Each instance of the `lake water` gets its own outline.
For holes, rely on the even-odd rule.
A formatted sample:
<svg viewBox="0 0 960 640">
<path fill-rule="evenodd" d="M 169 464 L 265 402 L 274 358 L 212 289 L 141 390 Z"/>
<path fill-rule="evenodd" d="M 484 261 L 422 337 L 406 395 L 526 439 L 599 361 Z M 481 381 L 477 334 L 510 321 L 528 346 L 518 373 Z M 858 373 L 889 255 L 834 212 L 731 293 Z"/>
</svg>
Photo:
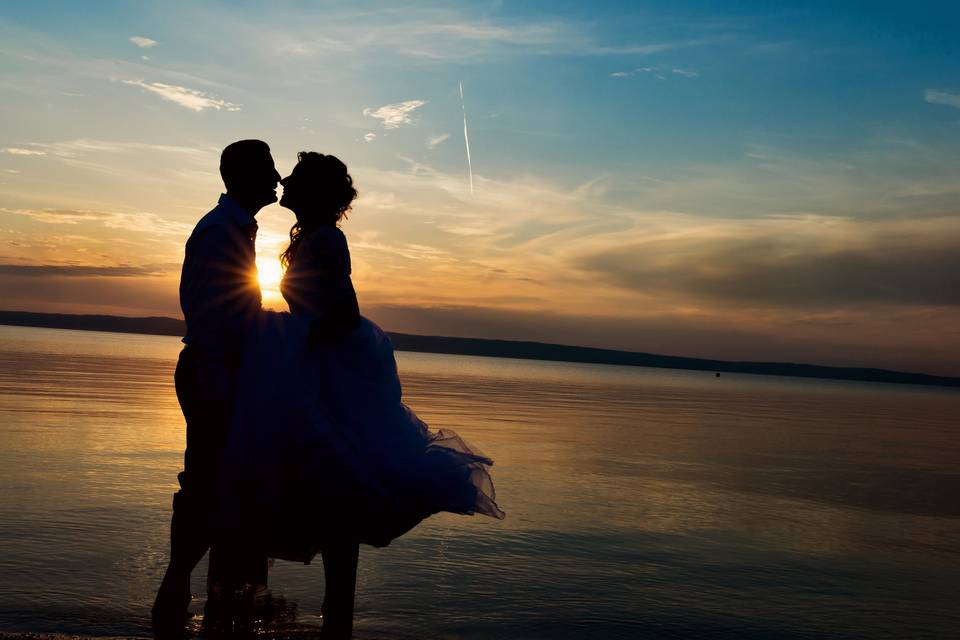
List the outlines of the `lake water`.
<svg viewBox="0 0 960 640">
<path fill-rule="evenodd" d="M 361 549 L 355 633 L 358 638 L 512 639 L 617 638 L 958 638 L 960 628 L 960 392 L 905 386 L 710 373 L 426 354 L 398 353 L 407 402 L 433 427 L 451 427 L 496 460 L 493 474 L 506 521 L 446 514 L 433 517 L 386 550 Z M 0 326 L 0 631 L 149 636 L 149 607 L 166 562 L 170 503 L 182 457 L 185 431 L 171 381 L 180 344 L 176 338 Z M 322 566 L 276 562 L 269 579 L 281 607 L 273 623 L 291 634 L 316 631 L 323 588 Z M 202 610 L 206 566 L 194 573 L 194 611 Z"/>
</svg>

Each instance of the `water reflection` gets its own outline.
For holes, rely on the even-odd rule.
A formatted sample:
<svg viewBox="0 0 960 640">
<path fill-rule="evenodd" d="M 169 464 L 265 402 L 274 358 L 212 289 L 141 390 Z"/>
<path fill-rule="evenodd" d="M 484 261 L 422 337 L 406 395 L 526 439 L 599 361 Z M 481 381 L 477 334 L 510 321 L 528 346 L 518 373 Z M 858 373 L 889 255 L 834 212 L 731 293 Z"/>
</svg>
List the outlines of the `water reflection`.
<svg viewBox="0 0 960 640">
<path fill-rule="evenodd" d="M 440 515 L 385 550 L 363 550 L 358 579 L 357 636 L 403 638 L 872 637 L 948 637 L 960 623 L 951 595 L 960 587 L 959 439 L 954 425 L 960 394 L 919 388 L 689 372 L 400 353 L 407 400 L 434 428 L 452 426 L 494 458 L 499 502 L 510 515 L 504 522 Z M 0 629 L 114 635 L 148 634 L 148 608 L 165 562 L 170 501 L 183 451 L 183 425 L 171 383 L 179 342 L 172 338 L 0 327 Z M 292 635 L 316 632 L 322 595 L 322 568 L 278 562 L 271 572 L 275 608 L 260 621 L 262 633 Z M 203 594 L 203 565 L 195 572 L 194 593 Z M 194 632 L 200 632 L 202 599 L 196 599 Z"/>
</svg>

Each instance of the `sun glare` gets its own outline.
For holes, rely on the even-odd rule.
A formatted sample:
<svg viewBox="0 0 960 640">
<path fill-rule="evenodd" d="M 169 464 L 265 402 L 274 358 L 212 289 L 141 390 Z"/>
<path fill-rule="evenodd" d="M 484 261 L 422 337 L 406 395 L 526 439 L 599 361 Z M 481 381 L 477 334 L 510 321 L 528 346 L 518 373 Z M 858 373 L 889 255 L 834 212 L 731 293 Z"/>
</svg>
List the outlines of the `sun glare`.
<svg viewBox="0 0 960 640">
<path fill-rule="evenodd" d="M 257 258 L 256 262 L 258 273 L 258 279 L 261 290 L 265 292 L 269 291 L 273 292 L 278 291 L 283 272 L 279 261 L 275 259 L 261 259 Z"/>
</svg>

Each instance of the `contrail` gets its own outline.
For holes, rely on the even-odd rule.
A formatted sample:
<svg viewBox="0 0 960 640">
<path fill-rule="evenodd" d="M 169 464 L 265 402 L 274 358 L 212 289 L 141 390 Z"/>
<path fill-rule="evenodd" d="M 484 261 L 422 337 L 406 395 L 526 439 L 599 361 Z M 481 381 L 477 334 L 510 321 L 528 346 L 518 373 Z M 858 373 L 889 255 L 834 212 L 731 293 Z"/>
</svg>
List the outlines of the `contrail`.
<svg viewBox="0 0 960 640">
<path fill-rule="evenodd" d="M 467 120 L 465 108 L 464 96 L 463 92 L 462 81 L 459 81 L 459 88 L 463 114 L 464 130 L 464 134 L 468 166 L 470 190 L 472 195 L 474 192 L 472 166 L 468 133 Z"/>
</svg>

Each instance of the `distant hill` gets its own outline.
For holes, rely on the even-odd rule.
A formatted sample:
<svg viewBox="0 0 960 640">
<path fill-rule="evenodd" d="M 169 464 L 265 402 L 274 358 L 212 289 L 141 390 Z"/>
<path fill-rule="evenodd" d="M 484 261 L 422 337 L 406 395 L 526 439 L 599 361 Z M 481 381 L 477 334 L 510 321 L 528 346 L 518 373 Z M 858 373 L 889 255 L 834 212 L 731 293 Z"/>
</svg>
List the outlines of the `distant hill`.
<svg viewBox="0 0 960 640">
<path fill-rule="evenodd" d="M 406 351 L 587 363 L 606 364 L 753 374 L 960 387 L 960 378 L 868 368 L 832 367 L 807 364 L 727 361 L 671 356 L 534 342 L 417 335 L 390 332 L 390 336 L 396 349 Z M 77 315 L 0 311 L 0 325 L 6 325 L 178 336 L 183 336 L 185 325 L 182 320 L 164 317 L 147 317 L 137 318 L 101 315 Z"/>
<path fill-rule="evenodd" d="M 185 321 L 166 317 L 127 317 L 104 315 L 87 315 L 55 314 L 11 311 L 0 311 L 0 324 L 7 325 L 83 330 L 178 336 L 184 336 Z"/>
</svg>

